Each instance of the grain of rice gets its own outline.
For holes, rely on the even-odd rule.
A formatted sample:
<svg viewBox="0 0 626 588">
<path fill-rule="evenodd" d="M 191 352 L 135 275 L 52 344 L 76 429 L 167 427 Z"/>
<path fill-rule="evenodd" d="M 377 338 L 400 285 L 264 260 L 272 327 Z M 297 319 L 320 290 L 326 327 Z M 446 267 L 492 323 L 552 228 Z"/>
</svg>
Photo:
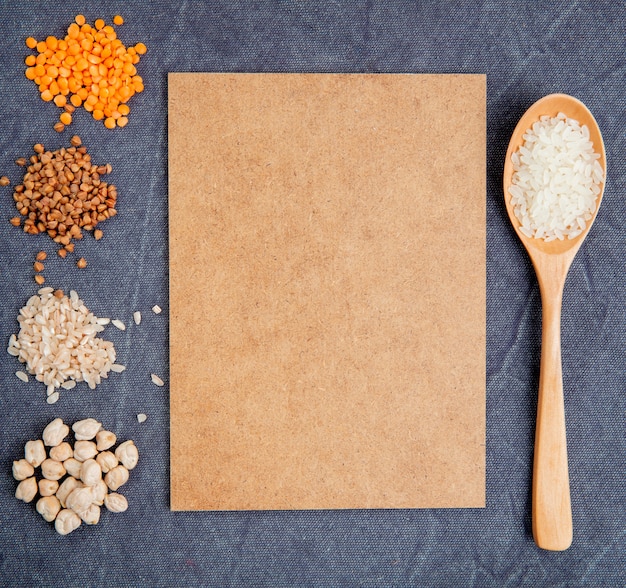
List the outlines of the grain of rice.
<svg viewBox="0 0 626 588">
<path fill-rule="evenodd" d="M 15 374 L 18 378 L 19 379 L 24 382 L 28 382 L 29 380 L 28 376 L 25 372 L 21 371 L 16 371 Z"/>
<path fill-rule="evenodd" d="M 48 404 L 52 404 L 56 403 L 59 399 L 59 395 L 60 396 L 58 392 L 54 392 L 52 395 L 48 396 L 46 401 Z"/>
<path fill-rule="evenodd" d="M 147 419 L 147 415 L 143 413 L 139 413 L 141 414 L 137 414 L 137 419 L 139 423 L 142 423 L 146 421 Z"/>
<path fill-rule="evenodd" d="M 119 364 L 112 364 L 110 367 L 111 371 L 118 373 L 119 373 L 123 372 L 126 368 L 126 366 Z"/>
<path fill-rule="evenodd" d="M 161 307 L 157 305 L 155 305 L 152 307 L 152 311 L 156 314 L 160 314 L 162 311 Z"/>
<path fill-rule="evenodd" d="M 120 320 L 116 319 L 113 319 L 111 322 L 112 326 L 113 325 L 120 330 L 124 331 L 126 328 L 125 324 Z"/>
<path fill-rule="evenodd" d="M 164 382 L 163 381 L 160 377 L 155 374 L 151 374 L 151 379 L 154 384 L 158 386 L 164 386 Z"/>
<path fill-rule="evenodd" d="M 69 390 L 75 387 L 76 385 L 76 381 L 72 380 L 67 380 L 69 381 L 64 382 L 60 387 L 66 390 Z"/>
<path fill-rule="evenodd" d="M 512 184 L 508 190 L 515 215 L 520 223 L 519 230 L 528 237 L 542 239 L 546 241 L 572 239 L 583 232 L 596 209 L 597 200 L 604 177 L 604 171 L 599 162 L 600 154 L 594 151 L 587 126 L 559 112 L 556 117 L 543 116 L 523 135 L 524 143 L 511 157 L 513 168 Z"/>
<path fill-rule="evenodd" d="M 139 325 L 141 322 L 141 312 L 139 311 L 135 311 L 133 314 L 133 318 L 136 325 Z"/>
</svg>

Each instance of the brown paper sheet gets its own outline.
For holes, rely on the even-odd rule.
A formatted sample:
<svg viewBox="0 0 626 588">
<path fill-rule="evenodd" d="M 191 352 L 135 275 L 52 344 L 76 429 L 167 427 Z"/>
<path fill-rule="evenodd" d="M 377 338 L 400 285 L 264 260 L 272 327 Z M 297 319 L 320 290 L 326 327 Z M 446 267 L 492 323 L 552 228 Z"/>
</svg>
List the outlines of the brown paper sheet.
<svg viewBox="0 0 626 588">
<path fill-rule="evenodd" d="M 184 74 L 169 75 L 169 153 L 171 412 L 171 509 L 182 510 L 480 507 L 485 506 L 485 75 Z"/>
</svg>

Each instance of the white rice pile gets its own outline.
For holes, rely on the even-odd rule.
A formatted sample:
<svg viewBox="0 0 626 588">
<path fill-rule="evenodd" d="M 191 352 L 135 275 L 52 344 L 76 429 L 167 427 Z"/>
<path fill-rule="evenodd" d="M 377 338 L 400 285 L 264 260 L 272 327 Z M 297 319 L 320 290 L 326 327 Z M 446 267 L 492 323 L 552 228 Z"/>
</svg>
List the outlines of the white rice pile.
<svg viewBox="0 0 626 588">
<path fill-rule="evenodd" d="M 52 403 L 58 400 L 57 388 L 70 389 L 78 382 L 85 381 L 92 390 L 107 376 L 110 370 L 119 371 L 120 366 L 115 365 L 116 354 L 113 343 L 97 336 L 103 329 L 110 319 L 99 319 L 88 310 L 75 291 L 70 291 L 70 297 L 65 296 L 59 297 L 53 296 L 53 288 L 41 288 L 36 295 L 32 296 L 21 310 L 17 318 L 21 328 L 18 335 L 11 335 L 7 352 L 26 364 L 29 374 L 34 375 L 36 380 L 44 383 L 47 387 L 48 402 Z"/>
<path fill-rule="evenodd" d="M 512 156 L 513 169 L 512 184 L 509 189 L 515 215 L 520 223 L 520 231 L 528 237 L 544 239 L 545 241 L 573 239 L 584 231 L 596 208 L 596 202 L 604 176 L 603 170 L 598 161 L 600 155 L 594 151 L 593 144 L 590 140 L 588 127 L 560 113 L 555 117 L 544 116 L 523 135 L 524 143 Z"/>
</svg>

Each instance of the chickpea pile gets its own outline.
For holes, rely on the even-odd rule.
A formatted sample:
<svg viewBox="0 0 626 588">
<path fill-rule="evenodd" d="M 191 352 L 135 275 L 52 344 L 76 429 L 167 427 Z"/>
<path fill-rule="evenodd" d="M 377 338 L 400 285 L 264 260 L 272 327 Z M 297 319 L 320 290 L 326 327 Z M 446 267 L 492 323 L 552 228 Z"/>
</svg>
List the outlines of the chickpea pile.
<svg viewBox="0 0 626 588">
<path fill-rule="evenodd" d="M 53 522 L 58 533 L 64 535 L 71 533 L 83 523 L 93 526 L 99 522 L 101 506 L 114 513 L 124 512 L 128 507 L 128 501 L 117 490 L 129 480 L 129 471 L 136 467 L 139 457 L 138 450 L 132 440 L 126 441 L 113 450 L 117 440 L 115 434 L 102 428 L 101 423 L 91 418 L 76 422 L 72 427 L 75 440 L 73 445 L 65 441 L 71 430 L 60 418 L 56 418 L 46 426 L 41 439 L 28 441 L 25 445 L 24 458 L 14 461 L 12 469 L 14 478 L 19 482 L 15 494 L 16 498 L 25 502 L 32 502 L 38 494 L 36 509 L 46 521 Z M 37 468 L 41 470 L 39 481 L 36 475 Z"/>
<path fill-rule="evenodd" d="M 108 129 L 127 126 L 130 109 L 127 103 L 134 94 L 142 92 L 144 88 L 143 79 L 137 73 L 136 67 L 142 55 L 146 53 L 146 46 L 142 43 L 127 47 L 122 43 L 113 27 L 98 18 L 93 25 L 86 23 L 84 15 L 77 15 L 74 22 L 69 25 L 66 36 L 62 39 L 50 36 L 40 42 L 29 36 L 25 42 L 29 48 L 37 51 L 38 55 L 29 55 L 25 60 L 27 67 L 24 75 L 38 86 L 43 101 L 52 102 L 63 110 L 55 127 L 59 132 L 72 122 L 72 112 L 81 106 L 92 115 L 95 120 L 102 120 Z M 123 23 L 121 16 L 115 16 L 114 23 L 118 25 Z"/>
</svg>

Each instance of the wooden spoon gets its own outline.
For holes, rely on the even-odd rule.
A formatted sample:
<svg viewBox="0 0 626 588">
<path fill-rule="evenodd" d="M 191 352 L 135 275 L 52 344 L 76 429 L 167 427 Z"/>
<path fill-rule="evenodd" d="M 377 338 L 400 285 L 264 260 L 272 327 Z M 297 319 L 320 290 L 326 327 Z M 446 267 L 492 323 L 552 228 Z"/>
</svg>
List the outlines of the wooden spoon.
<svg viewBox="0 0 626 588">
<path fill-rule="evenodd" d="M 543 115 L 555 116 L 560 112 L 588 127 L 594 150 L 601 155 L 599 161 L 606 175 L 606 157 L 601 133 L 593 116 L 583 103 L 566 94 L 551 94 L 539 100 L 529 108 L 520 120 L 511 138 L 505 160 L 503 180 L 506 207 L 513 226 L 529 255 L 535 269 L 540 289 L 542 305 L 542 344 L 535 443 L 532 495 L 532 510 L 533 534 L 536 544 L 543 549 L 558 551 L 567 549 L 572 543 L 572 519 L 568 472 L 560 339 L 560 322 L 563 291 L 568 270 L 594 220 L 600 205 L 604 188 L 603 181 L 596 202 L 596 210 L 583 232 L 573 239 L 557 240 L 546 242 L 542 239 L 529 238 L 519 230 L 520 224 L 514 213 L 509 192 L 513 173 L 511 156 L 523 142 L 523 134 Z"/>
</svg>

